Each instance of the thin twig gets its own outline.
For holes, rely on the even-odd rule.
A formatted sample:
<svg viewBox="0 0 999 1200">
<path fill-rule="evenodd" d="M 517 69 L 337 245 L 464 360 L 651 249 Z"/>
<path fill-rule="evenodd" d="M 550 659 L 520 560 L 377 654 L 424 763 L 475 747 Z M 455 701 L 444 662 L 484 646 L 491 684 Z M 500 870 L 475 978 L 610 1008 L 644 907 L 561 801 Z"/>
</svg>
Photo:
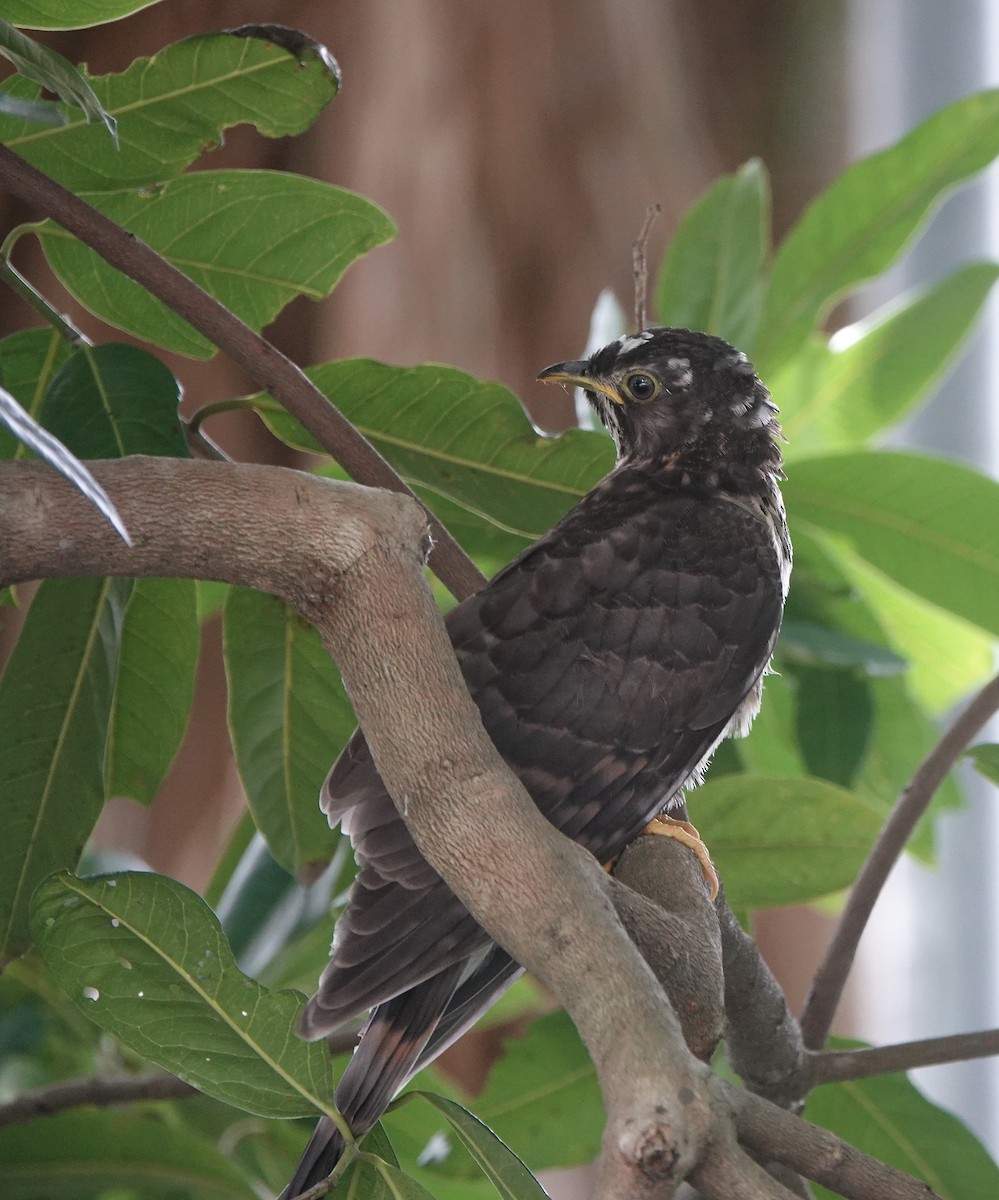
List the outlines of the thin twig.
<svg viewBox="0 0 999 1200">
<path fill-rule="evenodd" d="M 308 429 L 326 451 L 358 482 L 415 496 L 385 459 L 374 449 L 291 360 L 143 242 L 8 149 L 0 145 L 0 179 L 11 194 L 45 213 L 99 254 L 106 262 L 137 282 L 183 318 L 247 372 L 258 386 L 267 390 Z M 459 600 L 481 588 L 484 578 L 451 535 L 426 509 L 433 543 L 429 566 Z"/>
<path fill-rule="evenodd" d="M 647 328 L 647 301 L 648 267 L 647 247 L 650 231 L 657 217 L 661 212 L 661 205 L 657 203 L 648 207 L 642 228 L 632 247 L 634 283 L 634 313 L 636 332 Z"/>
<path fill-rule="evenodd" d="M 151 1100 L 174 1100 L 187 1098 L 198 1094 L 197 1090 L 177 1077 L 166 1072 L 135 1077 L 109 1078 L 96 1076 L 55 1084 L 29 1091 L 0 1106 L 0 1127 L 24 1123 L 71 1109 L 87 1105 L 105 1107 Z"/>
<path fill-rule="evenodd" d="M 969 1060 L 999 1054 L 999 1028 L 878 1047 L 843 1051 L 815 1052 L 808 1057 L 809 1085 L 816 1086 L 827 1083 L 866 1078 L 930 1066 Z"/>
<path fill-rule="evenodd" d="M 995 676 L 975 697 L 926 757 L 902 792 L 856 880 L 827 952 L 814 978 L 801 1020 L 801 1030 L 807 1048 L 818 1051 L 825 1042 L 862 934 L 887 878 L 917 823 L 927 809 L 936 791 L 970 742 L 983 726 L 999 709 L 999 676 Z"/>
<path fill-rule="evenodd" d="M 93 1076 L 52 1084 L 26 1092 L 0 1105 L 0 1128 L 28 1122 L 81 1106 L 119 1106 L 142 1101 L 186 1099 L 199 1093 L 197 1089 L 170 1073 L 161 1072 L 138 1076 L 116 1077 Z M 334 1055 L 352 1050 L 357 1040 L 358 1027 L 352 1026 L 331 1036 L 327 1041 L 330 1053 Z"/>
</svg>

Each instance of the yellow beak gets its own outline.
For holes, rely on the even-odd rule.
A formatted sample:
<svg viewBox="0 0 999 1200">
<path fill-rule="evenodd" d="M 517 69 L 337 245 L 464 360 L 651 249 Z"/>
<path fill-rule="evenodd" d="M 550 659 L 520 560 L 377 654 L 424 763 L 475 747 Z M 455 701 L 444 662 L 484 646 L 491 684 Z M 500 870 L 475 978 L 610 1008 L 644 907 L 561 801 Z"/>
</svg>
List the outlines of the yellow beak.
<svg viewBox="0 0 999 1200">
<path fill-rule="evenodd" d="M 584 359 L 556 364 L 547 368 L 538 374 L 538 379 L 548 383 L 562 383 L 583 388 L 588 391 L 601 393 L 620 406 L 623 402 L 617 391 L 609 384 L 594 378 L 587 373 L 587 364 Z"/>
</svg>

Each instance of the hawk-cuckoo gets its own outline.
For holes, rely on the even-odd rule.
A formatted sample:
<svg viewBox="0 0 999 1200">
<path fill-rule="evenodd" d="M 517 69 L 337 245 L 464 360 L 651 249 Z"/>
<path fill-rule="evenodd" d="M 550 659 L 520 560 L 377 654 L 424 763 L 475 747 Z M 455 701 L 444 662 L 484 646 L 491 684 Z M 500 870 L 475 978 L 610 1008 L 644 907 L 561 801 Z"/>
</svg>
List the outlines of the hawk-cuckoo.
<svg viewBox="0 0 999 1200">
<path fill-rule="evenodd" d="M 547 819 L 606 865 L 660 813 L 682 807 L 682 789 L 697 780 L 722 737 L 746 734 L 755 715 L 782 614 L 792 557 L 777 480 L 781 478 L 780 432 L 773 403 L 746 356 L 715 336 L 658 327 L 618 339 L 587 359 L 550 366 L 539 378 L 581 386 L 617 445 L 617 464 L 554 528 L 448 615 L 447 628 L 465 679 L 492 739 Z M 304 1037 L 321 1038 L 364 1009 L 373 1010 L 336 1092 L 336 1104 L 357 1136 L 372 1127 L 403 1083 L 464 1031 L 518 975 L 520 968 L 483 930 L 419 853 L 374 766 L 361 732 L 357 731 L 332 769 L 321 796 L 324 810 L 351 838 L 360 868 L 334 935 L 331 959 L 300 1021 Z M 285 1195 L 293 1196 L 329 1174 L 342 1150 L 342 1139 L 323 1117 Z"/>
</svg>

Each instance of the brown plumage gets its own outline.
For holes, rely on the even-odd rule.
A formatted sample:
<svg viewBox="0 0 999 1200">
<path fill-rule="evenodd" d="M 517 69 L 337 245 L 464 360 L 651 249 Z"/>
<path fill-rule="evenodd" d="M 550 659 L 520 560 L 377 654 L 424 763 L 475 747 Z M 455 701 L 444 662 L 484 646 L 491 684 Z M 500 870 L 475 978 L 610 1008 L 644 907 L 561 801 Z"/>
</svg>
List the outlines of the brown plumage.
<svg viewBox="0 0 999 1200">
<path fill-rule="evenodd" d="M 606 864 L 661 811 L 682 807 L 682 788 L 697 780 L 720 739 L 749 731 L 782 616 L 791 556 L 778 485 L 781 463 L 774 406 L 745 356 L 720 339 L 684 330 L 656 329 L 620 339 L 585 360 L 550 367 L 541 378 L 580 385 L 618 445 L 618 464 L 553 529 L 447 617 L 447 627 L 466 681 L 492 739 L 547 818 Z M 323 790 L 322 807 L 350 836 L 361 868 L 335 932 L 331 961 L 301 1019 L 302 1035 L 318 1039 L 358 1012 L 373 1010 L 335 1099 L 356 1135 L 369 1130 L 407 1079 L 463 1032 L 521 971 L 493 941 L 419 854 L 380 779 L 358 730 L 333 768 Z M 322 1119 L 286 1193 L 291 1197 L 329 1174 L 343 1148 L 338 1133 Z"/>
</svg>

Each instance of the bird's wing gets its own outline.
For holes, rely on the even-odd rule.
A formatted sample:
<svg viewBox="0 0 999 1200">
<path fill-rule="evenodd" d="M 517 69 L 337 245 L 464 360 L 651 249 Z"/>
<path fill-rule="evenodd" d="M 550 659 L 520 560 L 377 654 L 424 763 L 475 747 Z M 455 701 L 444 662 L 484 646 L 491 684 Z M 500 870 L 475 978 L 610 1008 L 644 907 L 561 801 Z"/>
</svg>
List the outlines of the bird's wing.
<svg viewBox="0 0 999 1200">
<path fill-rule="evenodd" d="M 682 785 L 716 740 L 768 661 L 781 612 L 781 594 L 772 540 L 760 521 L 736 505 L 664 491 L 649 503 L 648 489 L 597 489 L 549 534 L 449 615 L 446 623 L 463 672 L 493 740 L 551 822 L 606 862 L 628 843 Z M 332 820 L 340 816 L 355 848 L 361 868 L 336 931 L 330 963 L 303 1018 L 302 1031 L 317 1037 L 356 1011 L 384 1002 L 487 946 L 489 939 L 439 877 L 424 863 L 383 786 L 360 734 L 356 734 L 329 776 L 322 801 Z"/>
</svg>

